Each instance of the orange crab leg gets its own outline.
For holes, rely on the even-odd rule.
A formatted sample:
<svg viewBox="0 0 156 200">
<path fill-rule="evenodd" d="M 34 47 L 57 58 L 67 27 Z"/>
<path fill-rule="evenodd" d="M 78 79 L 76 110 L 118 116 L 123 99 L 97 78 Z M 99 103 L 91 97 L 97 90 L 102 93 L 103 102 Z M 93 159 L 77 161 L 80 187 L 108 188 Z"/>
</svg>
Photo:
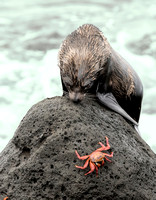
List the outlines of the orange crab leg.
<svg viewBox="0 0 156 200">
<path fill-rule="evenodd" d="M 112 154 L 108 154 L 104 153 L 106 155 L 104 156 L 113 157 L 113 152 L 110 153 Z"/>
<path fill-rule="evenodd" d="M 99 143 L 102 147 L 96 150 L 97 151 L 101 151 L 110 149 L 110 145 L 109 144 L 107 136 L 106 138 L 105 136 L 106 140 L 106 146 L 100 142 Z"/>
<path fill-rule="evenodd" d="M 102 162 L 101 166 L 105 165 L 104 164 L 104 160 L 102 160 Z M 105 158 L 106 158 L 106 157 L 105 156 Z"/>
<path fill-rule="evenodd" d="M 106 156 L 105 159 L 110 162 L 111 162 L 113 161 L 109 160 Z"/>
<path fill-rule="evenodd" d="M 75 167 L 82 169 L 84 169 L 88 166 L 89 160 L 89 158 L 88 158 L 84 165 L 85 166 L 79 166 L 75 165 Z"/>
<path fill-rule="evenodd" d="M 2 200 L 7 200 L 9 198 L 7 197 L 6 197 Z"/>
<path fill-rule="evenodd" d="M 90 164 L 90 168 L 91 170 L 84 175 L 86 175 L 90 173 L 92 173 L 96 168 L 96 173 L 98 176 L 98 169 L 95 165 L 95 163 L 94 165 L 91 161 Z"/>
<path fill-rule="evenodd" d="M 75 149 L 75 152 L 78 158 L 82 160 L 84 160 L 88 158 L 89 156 L 90 155 L 83 156 L 81 157 Z"/>
<path fill-rule="evenodd" d="M 98 176 L 98 168 L 99 167 L 95 166 L 96 172 L 96 176 Z"/>
<path fill-rule="evenodd" d="M 113 152 L 110 153 L 112 154 L 105 154 L 105 156 L 112 157 L 113 157 Z M 107 161 L 111 162 L 113 161 L 111 161 L 106 157 L 105 158 Z"/>
</svg>

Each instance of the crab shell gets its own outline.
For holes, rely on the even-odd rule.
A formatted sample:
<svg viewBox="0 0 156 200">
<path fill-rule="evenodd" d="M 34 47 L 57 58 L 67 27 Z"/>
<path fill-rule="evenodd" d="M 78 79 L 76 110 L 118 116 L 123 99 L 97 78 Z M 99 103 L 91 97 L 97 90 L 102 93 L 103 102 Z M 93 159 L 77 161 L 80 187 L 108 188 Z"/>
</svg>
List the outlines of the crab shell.
<svg viewBox="0 0 156 200">
<path fill-rule="evenodd" d="M 95 165 L 99 167 L 104 164 L 104 162 L 105 154 L 101 152 L 94 152 L 90 154 L 90 162 L 94 163 Z"/>
</svg>

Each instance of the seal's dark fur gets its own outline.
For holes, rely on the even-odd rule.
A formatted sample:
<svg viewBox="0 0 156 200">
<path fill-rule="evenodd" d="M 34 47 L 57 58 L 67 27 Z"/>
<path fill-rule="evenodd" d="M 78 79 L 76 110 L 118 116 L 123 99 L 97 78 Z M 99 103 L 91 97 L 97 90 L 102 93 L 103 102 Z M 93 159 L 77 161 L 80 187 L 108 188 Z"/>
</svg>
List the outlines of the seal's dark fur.
<svg viewBox="0 0 156 200">
<path fill-rule="evenodd" d="M 96 95 L 102 104 L 117 112 L 123 116 L 136 125 L 139 120 L 143 90 L 142 84 L 137 74 L 127 61 L 123 58 L 116 52 L 112 48 L 103 34 L 99 29 L 94 26 L 90 24 L 85 24 L 80 27 L 65 38 L 60 48 L 59 55 L 59 64 L 62 81 L 63 89 L 64 91 L 69 92 L 69 96 L 71 100 L 77 102 L 82 100 L 86 94 L 90 93 Z"/>
</svg>

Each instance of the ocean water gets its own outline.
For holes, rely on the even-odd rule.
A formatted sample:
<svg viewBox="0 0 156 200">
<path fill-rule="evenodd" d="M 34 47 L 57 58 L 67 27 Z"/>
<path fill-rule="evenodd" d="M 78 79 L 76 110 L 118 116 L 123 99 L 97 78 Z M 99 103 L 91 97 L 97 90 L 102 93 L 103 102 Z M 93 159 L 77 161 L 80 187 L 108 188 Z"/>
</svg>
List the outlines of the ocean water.
<svg viewBox="0 0 156 200">
<path fill-rule="evenodd" d="M 59 69 L 57 65 L 57 55 L 60 44 L 65 37 L 79 26 L 85 23 L 92 23 L 102 30 L 113 48 L 119 52 L 134 68 L 140 76 L 144 86 L 144 94 L 140 124 L 140 131 L 143 138 L 149 145 L 156 152 L 156 95 L 156 28 L 155 24 L 156 14 L 156 7 L 155 0 L 117 0 L 87 0 L 83 1 L 73 0 L 48 0 L 44 1 L 38 0 L 24 0 L 20 1 L 16 0 L 1 1 L 0 8 L 0 99 L 0 151 L 4 148 L 13 135 L 20 122 L 30 107 L 41 100 L 49 97 L 62 95 L 62 91 L 60 79 Z"/>
</svg>

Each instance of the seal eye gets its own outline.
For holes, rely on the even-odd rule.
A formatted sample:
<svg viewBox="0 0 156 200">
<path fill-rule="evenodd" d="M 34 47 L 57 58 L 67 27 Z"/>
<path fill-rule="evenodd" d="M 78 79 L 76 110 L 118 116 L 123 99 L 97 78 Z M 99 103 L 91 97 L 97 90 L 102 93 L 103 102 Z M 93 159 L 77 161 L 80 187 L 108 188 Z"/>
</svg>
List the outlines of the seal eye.
<svg viewBox="0 0 156 200">
<path fill-rule="evenodd" d="M 88 85 L 84 86 L 84 90 L 86 91 L 90 89 L 93 85 L 93 82 L 90 82 Z"/>
<path fill-rule="evenodd" d="M 63 81 L 65 85 L 68 89 L 71 88 L 71 83 L 72 83 L 69 77 L 63 77 Z"/>
<path fill-rule="evenodd" d="M 66 84 L 66 87 L 69 89 L 72 87 L 68 84 Z"/>
<path fill-rule="evenodd" d="M 71 86 L 69 82 L 65 82 L 65 86 L 68 88 L 71 88 Z"/>
</svg>

